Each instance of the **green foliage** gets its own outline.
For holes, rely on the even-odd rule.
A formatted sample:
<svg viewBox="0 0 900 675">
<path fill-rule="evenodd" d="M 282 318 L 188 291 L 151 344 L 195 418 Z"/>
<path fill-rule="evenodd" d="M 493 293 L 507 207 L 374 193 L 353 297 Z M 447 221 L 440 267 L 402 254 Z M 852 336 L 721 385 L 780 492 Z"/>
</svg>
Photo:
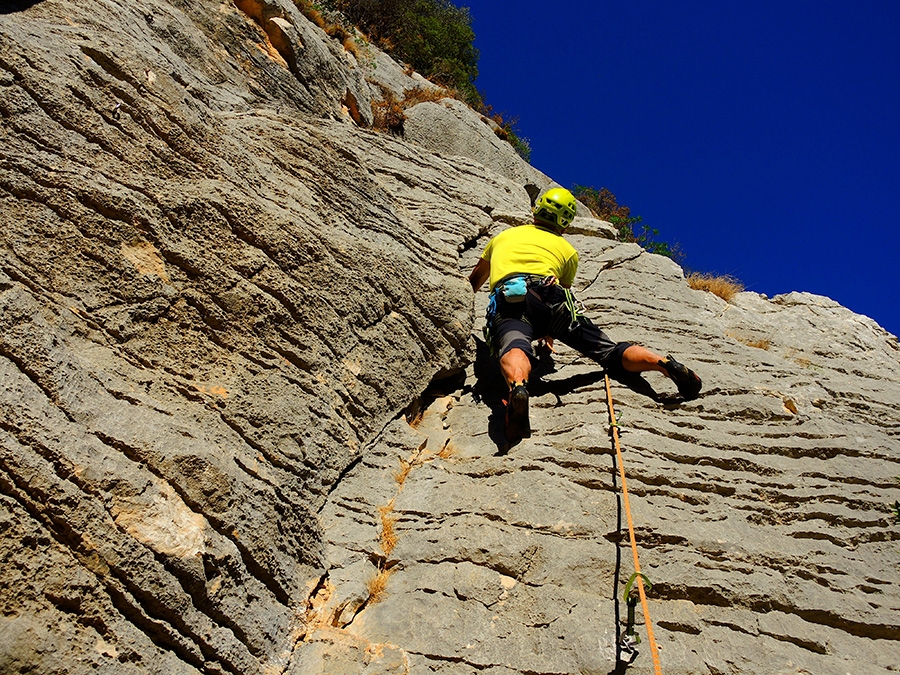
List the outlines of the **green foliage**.
<svg viewBox="0 0 900 675">
<path fill-rule="evenodd" d="M 668 242 L 655 239 L 659 236 L 659 230 L 655 228 L 650 228 L 644 227 L 636 241 L 646 250 L 652 253 L 668 257 L 678 262 L 682 261 L 685 256 L 678 242 L 671 246 Z"/>
<path fill-rule="evenodd" d="M 477 65 L 479 54 L 474 45 L 474 33 L 471 28 L 471 18 L 467 8 L 457 8 L 447 0 L 418 0 L 413 8 L 406 13 L 407 20 L 401 32 L 402 56 L 418 71 L 442 85 L 454 88 L 460 92 L 467 103 L 476 107 L 482 101 L 473 83 L 478 74 Z"/>
<path fill-rule="evenodd" d="M 493 107 L 483 102 L 480 108 L 480 113 L 486 117 L 488 117 L 496 124 L 495 131 L 496 135 L 502 140 L 509 142 L 520 156 L 529 163 L 532 149 L 531 148 L 530 140 L 524 137 L 519 135 L 517 128 L 518 118 L 506 118 L 504 113 L 500 113 L 494 112 Z"/>
<path fill-rule="evenodd" d="M 521 158 L 530 163 L 530 158 L 532 150 L 529 139 L 515 134 L 510 128 L 509 135 L 509 141 Z"/>
<path fill-rule="evenodd" d="M 482 99 L 474 84 L 478 72 L 477 67 L 479 52 L 474 46 L 474 33 L 471 27 L 472 20 L 468 8 L 458 8 L 449 0 L 331 0 L 327 3 L 345 15 L 347 19 L 362 29 L 385 50 L 405 61 L 415 70 L 441 86 L 454 89 L 461 99 L 476 109 L 481 106 Z"/>
<path fill-rule="evenodd" d="M 678 244 L 672 245 L 664 241 L 658 240 L 659 230 L 642 225 L 642 216 L 632 216 L 630 207 L 619 204 L 615 196 L 611 191 L 604 187 L 598 190 L 592 187 L 576 185 L 571 190 L 573 194 L 599 218 L 611 223 L 616 227 L 619 241 L 636 243 L 649 252 L 669 257 L 677 261 L 683 259 L 684 256 Z M 636 229 L 636 225 L 641 225 L 641 230 Z"/>
<path fill-rule="evenodd" d="M 516 130 L 516 119 L 506 120 L 485 104 L 483 95 L 474 84 L 477 77 L 479 52 L 474 46 L 474 33 L 471 26 L 472 18 L 467 7 L 458 7 L 450 0 L 319 0 L 319 5 L 307 0 L 293 0 L 315 11 L 307 12 L 314 16 L 317 10 L 326 9 L 330 15 L 339 14 L 343 21 L 356 25 L 384 50 L 409 64 L 410 68 L 450 91 L 450 95 L 464 102 L 495 122 L 498 137 L 509 142 L 523 159 L 530 161 L 531 143 Z M 378 104 L 376 127 L 389 129 L 396 133 L 402 130 L 404 104 L 391 99 Z"/>
<path fill-rule="evenodd" d="M 618 240 L 624 242 L 632 242 L 637 243 L 639 240 L 635 232 L 634 226 L 639 224 L 643 221 L 641 216 L 633 217 L 624 217 L 611 215 L 607 218 L 600 218 L 606 220 L 616 226 L 618 234 Z"/>
<path fill-rule="evenodd" d="M 613 222 L 610 218 L 615 217 L 624 221 L 630 219 L 630 207 L 619 205 L 614 194 L 604 187 L 599 190 L 591 187 L 576 184 L 571 190 L 574 196 L 592 211 L 596 217 L 609 222 Z"/>
</svg>

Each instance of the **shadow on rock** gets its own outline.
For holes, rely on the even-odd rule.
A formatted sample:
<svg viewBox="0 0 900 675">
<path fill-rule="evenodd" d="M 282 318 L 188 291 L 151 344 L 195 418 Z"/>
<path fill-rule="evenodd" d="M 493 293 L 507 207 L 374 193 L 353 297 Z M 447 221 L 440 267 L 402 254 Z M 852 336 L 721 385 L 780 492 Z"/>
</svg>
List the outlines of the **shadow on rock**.
<svg viewBox="0 0 900 675">
<path fill-rule="evenodd" d="M 646 396 L 657 402 L 661 402 L 669 398 L 656 392 L 649 382 L 643 378 L 641 374 L 636 373 L 616 376 L 610 378 L 627 387 L 636 393 Z"/>
<path fill-rule="evenodd" d="M 471 387 L 473 399 L 488 406 L 491 410 L 488 420 L 488 435 L 497 447 L 496 455 L 503 456 L 522 439 L 508 439 L 506 432 L 506 397 L 508 392 L 497 359 L 493 358 L 485 342 L 476 337 L 476 356 L 474 366 L 475 383 Z M 603 380 L 605 373 L 602 369 L 553 380 L 541 379 L 558 371 L 551 351 L 538 349 L 528 389 L 534 397 L 550 393 L 556 396 L 558 406 L 563 404 L 561 396 L 572 392 L 579 388 L 594 384 Z M 677 403 L 682 398 L 661 395 L 639 374 L 629 374 L 612 378 L 637 393 L 662 403 Z"/>
<path fill-rule="evenodd" d="M 489 407 L 491 412 L 488 418 L 488 436 L 497 447 L 496 455 L 504 455 L 519 441 L 512 441 L 506 437 L 505 421 L 506 413 L 506 404 L 505 397 L 508 392 L 505 382 L 499 368 L 499 362 L 490 355 L 490 351 L 484 341 L 476 337 L 476 357 L 474 365 L 475 382 L 471 389 L 474 401 L 483 403 Z"/>
<path fill-rule="evenodd" d="M 535 378 L 531 387 L 536 396 L 549 392 L 557 396 L 557 405 L 563 405 L 560 396 L 582 387 L 588 386 L 603 381 L 606 371 L 600 369 L 585 373 L 581 373 L 557 380 L 539 380 L 540 376 L 556 371 L 551 354 L 548 353 L 539 357 L 537 366 L 534 371 Z M 681 401 L 680 397 L 674 398 L 659 394 L 639 373 L 618 376 L 610 375 L 611 379 L 627 387 L 636 393 L 643 395 L 657 402 L 666 402 Z"/>
</svg>

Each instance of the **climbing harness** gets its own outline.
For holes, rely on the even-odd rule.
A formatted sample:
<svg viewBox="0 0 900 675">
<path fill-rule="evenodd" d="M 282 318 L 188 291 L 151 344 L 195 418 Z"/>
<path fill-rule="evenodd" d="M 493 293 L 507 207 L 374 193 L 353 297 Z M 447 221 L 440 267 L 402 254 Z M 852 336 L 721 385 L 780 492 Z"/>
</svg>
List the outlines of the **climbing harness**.
<svg viewBox="0 0 900 675">
<path fill-rule="evenodd" d="M 524 301 L 529 289 L 535 286 L 554 285 L 557 277 L 515 273 L 500 280 L 494 287 L 489 296 L 485 316 L 485 324 L 483 328 L 483 335 L 490 354 L 495 357 L 498 355 L 493 332 L 493 324 L 500 308 L 500 297 L 506 302 L 515 305 Z"/>
<path fill-rule="evenodd" d="M 560 287 L 564 294 L 564 300 L 551 305 L 552 316 L 551 321 L 551 334 L 556 335 L 562 335 L 571 331 L 576 325 L 580 318 L 584 316 L 585 309 L 584 304 L 577 300 L 569 288 Z"/>
<path fill-rule="evenodd" d="M 647 630 L 647 638 L 650 645 L 651 655 L 653 662 L 655 675 L 662 675 L 661 667 L 644 587 L 645 576 L 641 572 L 632 516 L 630 511 L 630 507 L 622 453 L 619 441 L 619 426 L 616 419 L 612 398 L 609 376 L 605 375 L 605 381 L 611 433 L 613 437 L 616 453 L 616 457 L 622 488 L 623 502 L 627 519 L 635 572 L 626 586 L 626 601 L 629 606 L 629 632 L 624 638 L 621 645 L 623 650 L 630 654 L 634 652 L 634 647 L 640 640 L 633 634 L 633 616 L 634 610 L 630 599 L 632 582 L 637 580 L 637 587 Z"/>
<path fill-rule="evenodd" d="M 487 304 L 483 334 L 491 356 L 497 356 L 497 346 L 494 333 L 494 324 L 499 313 L 509 310 L 520 313 L 522 321 L 530 323 L 530 319 L 521 307 L 527 295 L 531 290 L 546 305 L 550 313 L 547 335 L 557 337 L 569 334 L 577 328 L 578 324 L 585 321 L 585 305 L 576 298 L 570 289 L 560 286 L 556 277 L 552 275 L 547 276 L 516 273 L 499 280 L 491 292 Z M 554 289 L 548 296 L 547 287 Z M 511 309 L 518 305 L 520 309 Z"/>
</svg>

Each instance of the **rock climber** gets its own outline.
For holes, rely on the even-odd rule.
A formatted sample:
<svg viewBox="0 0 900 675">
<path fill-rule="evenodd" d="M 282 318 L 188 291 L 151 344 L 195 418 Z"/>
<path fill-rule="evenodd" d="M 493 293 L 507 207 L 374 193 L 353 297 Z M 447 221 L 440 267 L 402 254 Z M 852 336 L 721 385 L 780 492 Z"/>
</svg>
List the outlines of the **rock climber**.
<svg viewBox="0 0 900 675">
<path fill-rule="evenodd" d="M 664 358 L 644 347 L 626 342 L 614 342 L 586 316 L 570 290 L 578 268 L 578 252 L 562 235 L 575 218 L 577 201 L 572 193 L 563 188 L 552 188 L 536 201 L 533 211 L 534 223 L 506 229 L 491 239 L 468 279 L 475 292 L 489 279 L 491 291 L 486 319 L 485 333 L 492 353 L 499 357 L 500 368 L 509 388 L 506 417 L 507 439 L 512 442 L 530 436 L 528 408 L 528 382 L 535 356 L 532 341 L 545 338 L 549 345 L 556 339 L 593 359 L 615 378 L 624 379 L 646 371 L 659 371 L 672 379 L 685 401 L 697 397 L 701 389 L 701 380 L 693 371 L 669 356 Z"/>
</svg>

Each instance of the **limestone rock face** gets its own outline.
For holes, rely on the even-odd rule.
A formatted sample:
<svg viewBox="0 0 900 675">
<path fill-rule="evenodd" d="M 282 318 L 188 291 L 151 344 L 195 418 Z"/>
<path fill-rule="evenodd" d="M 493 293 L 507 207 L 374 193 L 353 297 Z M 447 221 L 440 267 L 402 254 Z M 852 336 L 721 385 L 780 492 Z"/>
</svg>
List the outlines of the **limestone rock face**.
<svg viewBox="0 0 900 675">
<path fill-rule="evenodd" d="M 605 226 L 580 220 L 571 240 L 583 259 L 576 294 L 614 339 L 636 341 L 691 364 L 706 382 L 701 397 L 685 404 L 663 376 L 651 373 L 629 387 L 612 382 L 642 569 L 651 581 L 651 612 L 664 673 L 894 673 L 899 656 L 898 526 L 891 507 L 898 495 L 900 365 L 896 337 L 825 298 L 796 293 L 769 299 L 743 292 L 731 304 L 687 286 L 680 269 L 671 261 L 607 239 Z M 482 348 L 459 388 L 430 391 L 419 414 L 396 420 L 332 494 L 322 514 L 330 566 L 325 613 L 343 633 L 367 645 L 402 645 L 413 672 L 466 673 L 609 673 L 626 654 L 617 649 L 627 611 L 621 592 L 633 568 L 610 435 L 604 383 L 591 363 L 557 343 L 558 354 L 543 358 L 530 387 L 533 436 L 504 453 L 502 389 Z M 653 673 L 644 625 L 636 627 L 645 638 L 628 672 Z M 308 653 L 332 644 L 334 628 L 314 635 Z M 372 580 L 388 574 L 381 600 L 372 605 Z M 474 264 L 474 250 L 464 256 L 464 268 Z"/>
<path fill-rule="evenodd" d="M 607 428 L 604 392 L 597 369 L 561 345 L 531 383 L 534 437 L 506 448 L 497 375 L 479 337 L 485 292 L 473 296 L 465 278 L 490 235 L 528 220 L 531 186 L 550 181 L 500 146 L 479 156 L 460 150 L 497 139 L 454 102 L 446 147 L 431 146 L 412 130 L 428 103 L 412 110 L 405 140 L 371 130 L 371 105 L 385 85 L 399 96 L 416 78 L 367 45 L 356 58 L 284 0 L 70 2 L 16 2 L 0 19 L 0 673 L 605 673 L 615 670 L 625 611 L 620 595 L 631 570 Z M 703 396 L 684 404 L 662 376 L 612 388 L 622 423 L 626 473 L 665 673 L 894 672 L 899 661 L 898 527 L 890 507 L 900 496 L 900 352 L 896 337 L 825 298 L 798 293 L 768 299 L 744 292 L 730 304 L 688 287 L 675 263 L 613 240 L 609 225 L 583 216 L 569 234 L 582 257 L 577 294 L 613 338 L 639 342 L 689 362 L 705 380 Z M 644 642 L 631 670 L 652 672 Z"/>
<path fill-rule="evenodd" d="M 404 124 L 404 138 L 437 153 L 468 157 L 475 160 L 509 179 L 525 184 L 533 184 L 542 191 L 551 183 L 550 179 L 529 165 L 524 163 L 510 144 L 499 139 L 481 117 L 462 102 L 449 98 L 437 102 L 425 102 L 412 107 L 407 113 L 407 118 Z"/>
</svg>

